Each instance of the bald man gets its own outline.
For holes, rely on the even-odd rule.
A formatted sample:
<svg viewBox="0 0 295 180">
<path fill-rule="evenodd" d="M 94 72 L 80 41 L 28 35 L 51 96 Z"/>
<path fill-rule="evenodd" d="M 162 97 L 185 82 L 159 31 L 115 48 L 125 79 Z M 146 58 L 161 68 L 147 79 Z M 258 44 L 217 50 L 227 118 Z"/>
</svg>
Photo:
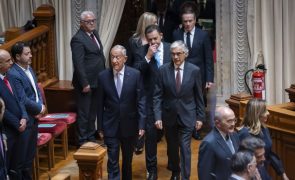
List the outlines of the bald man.
<svg viewBox="0 0 295 180">
<path fill-rule="evenodd" d="M 236 118 L 234 112 L 230 108 L 226 107 L 217 107 L 215 112 L 215 116 L 214 120 L 215 126 L 209 134 L 205 137 L 201 143 L 199 150 L 198 171 L 198 176 L 200 180 L 223 179 L 227 179 L 231 174 L 231 167 L 230 169 L 231 159 L 232 155 L 238 150 L 239 140 L 238 135 L 234 131 L 235 124 L 236 122 Z"/>
<path fill-rule="evenodd" d="M 18 100 L 17 96 L 17 92 L 11 77 L 7 73 L 12 65 L 12 60 L 10 55 L 8 51 L 0 49 L 0 96 L 3 100 L 6 108 L 4 112 L 3 121 L 3 128 L 7 137 L 7 144 L 6 165 L 8 173 L 10 179 L 23 179 L 23 174 L 22 174 L 24 166 L 25 160 L 24 161 L 25 156 L 24 152 L 27 152 L 23 149 L 23 145 L 25 142 L 24 136 L 23 134 L 26 129 L 26 126 L 28 118 L 24 105 Z"/>
</svg>

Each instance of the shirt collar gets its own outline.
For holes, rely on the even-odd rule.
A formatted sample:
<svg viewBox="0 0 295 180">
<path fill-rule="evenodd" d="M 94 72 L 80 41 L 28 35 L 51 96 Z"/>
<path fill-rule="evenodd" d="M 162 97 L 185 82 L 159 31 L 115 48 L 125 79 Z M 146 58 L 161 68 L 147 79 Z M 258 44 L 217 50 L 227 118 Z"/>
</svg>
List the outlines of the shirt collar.
<svg viewBox="0 0 295 180">
<path fill-rule="evenodd" d="M 235 174 L 233 174 L 230 176 L 238 180 L 246 180 L 244 178 L 239 176 Z"/>
<path fill-rule="evenodd" d="M 6 72 L 5 74 L 1 74 L 0 72 L 0 78 L 3 80 L 6 75 Z"/>
<path fill-rule="evenodd" d="M 116 76 L 117 73 L 121 74 L 119 75 L 124 75 L 125 67 L 125 65 L 123 65 L 123 68 L 118 72 L 114 70 L 113 71 L 114 76 Z"/>
<path fill-rule="evenodd" d="M 163 52 L 163 44 L 162 41 L 157 49 L 158 52 Z"/>
<path fill-rule="evenodd" d="M 180 68 L 181 71 L 182 69 L 183 71 L 184 67 L 185 60 L 180 66 L 176 66 L 174 63 L 175 70 L 177 69 L 175 68 Z"/>
<path fill-rule="evenodd" d="M 29 70 L 29 65 L 27 69 L 24 68 L 17 63 L 15 63 L 16 65 L 20 67 L 23 71 L 25 71 Z"/>
<path fill-rule="evenodd" d="M 190 34 L 193 38 L 195 31 L 195 27 L 190 31 Z M 185 30 L 185 35 L 187 33 Z"/>
</svg>

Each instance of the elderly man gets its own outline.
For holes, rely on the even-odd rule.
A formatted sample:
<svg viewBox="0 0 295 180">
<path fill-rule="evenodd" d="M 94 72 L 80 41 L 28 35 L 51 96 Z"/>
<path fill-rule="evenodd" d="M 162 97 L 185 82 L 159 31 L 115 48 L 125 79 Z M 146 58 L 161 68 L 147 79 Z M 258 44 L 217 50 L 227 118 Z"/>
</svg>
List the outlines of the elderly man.
<svg viewBox="0 0 295 180">
<path fill-rule="evenodd" d="M 176 41 L 171 44 L 170 50 L 172 59 L 172 63 L 167 63 L 161 66 L 159 70 L 159 74 L 157 82 L 155 86 L 153 101 L 154 107 L 155 124 L 157 128 L 162 129 L 164 124 L 167 143 L 168 163 L 168 169 L 172 171 L 171 179 L 179 179 L 179 174 L 180 170 L 182 179 L 190 179 L 191 159 L 191 137 L 194 129 L 200 129 L 202 126 L 204 118 L 204 106 L 201 87 L 202 87 L 200 69 L 191 63 L 184 61 L 188 55 L 188 49 L 182 41 Z M 181 160 L 181 169 L 179 166 L 179 159 Z M 179 148 L 181 157 L 179 158 Z"/>
<path fill-rule="evenodd" d="M 10 54 L 6 50 L 0 49 L 0 96 L 3 100 L 5 104 L 5 109 L 3 119 L 3 127 L 7 137 L 7 144 L 6 165 L 8 173 L 10 179 L 23 179 L 23 169 L 25 161 L 25 156 L 26 150 L 23 149 L 23 144 L 25 139 L 24 136 L 24 132 L 26 129 L 28 117 L 27 113 L 23 104 L 18 100 L 17 91 L 14 82 L 9 74 L 7 73 L 13 63 Z"/>
<path fill-rule="evenodd" d="M 97 112 L 97 99 L 98 75 L 101 71 L 105 69 L 105 58 L 103 52 L 103 47 L 100 40 L 98 33 L 95 29 L 96 19 L 94 14 L 90 11 L 85 11 L 81 13 L 80 22 L 80 28 L 76 34 L 73 37 L 71 41 L 72 58 L 74 67 L 74 71 L 73 78 L 72 82 L 75 89 L 77 100 L 77 109 L 78 115 L 77 119 L 78 127 L 78 132 L 79 146 L 88 141 L 95 141 L 96 137 L 95 136 L 96 132 L 95 128 L 95 124 Z"/>
<path fill-rule="evenodd" d="M 238 135 L 234 131 L 236 119 L 234 112 L 230 108 L 226 107 L 217 107 L 215 113 L 215 117 L 214 121 L 216 126 L 211 131 L 203 140 L 200 145 L 199 149 L 198 172 L 198 176 L 200 180 L 221 179 L 225 179 L 229 177 L 231 173 L 230 164 L 230 160 L 233 154 L 238 150 L 239 140 Z"/>
<path fill-rule="evenodd" d="M 107 145 L 108 159 L 107 167 L 108 173 L 108 179 L 116 180 L 120 180 L 120 173 L 119 160 L 120 146 L 122 151 L 122 180 L 132 180 L 132 161 L 134 145 L 136 138 L 141 138 L 144 134 L 146 114 L 144 90 L 143 85 L 139 71 L 124 65 L 127 59 L 126 50 L 122 45 L 116 45 L 111 49 L 110 56 L 112 68 L 105 70 L 99 74 L 99 81 L 100 85 L 99 89 L 98 120 L 98 128 L 99 134 L 103 134 L 105 144 Z"/>
<path fill-rule="evenodd" d="M 257 167 L 256 169 L 257 162 L 256 164 L 256 159 L 253 153 L 250 151 L 244 150 L 246 151 L 239 151 L 232 156 L 231 161 L 231 168 L 233 173 L 231 175 L 228 179 L 229 180 L 251 180 L 255 178 L 257 173 Z"/>
</svg>

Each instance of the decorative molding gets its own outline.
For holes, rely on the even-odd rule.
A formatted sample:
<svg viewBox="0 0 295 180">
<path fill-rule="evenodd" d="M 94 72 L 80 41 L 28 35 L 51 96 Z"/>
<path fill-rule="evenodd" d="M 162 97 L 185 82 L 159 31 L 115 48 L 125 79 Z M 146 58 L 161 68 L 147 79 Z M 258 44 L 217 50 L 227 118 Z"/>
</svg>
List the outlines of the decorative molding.
<svg viewBox="0 0 295 180">
<path fill-rule="evenodd" d="M 233 45 L 232 51 L 233 53 L 233 63 L 234 63 L 232 67 L 235 69 L 231 70 L 234 72 L 234 92 L 242 92 L 246 91 L 244 81 L 244 77 L 246 70 L 247 72 L 250 56 L 250 51 L 248 42 L 247 29 L 247 9 L 248 3 L 247 5 L 248 0 L 234 0 L 233 2 L 232 21 L 233 38 L 232 38 L 234 47 Z"/>
</svg>

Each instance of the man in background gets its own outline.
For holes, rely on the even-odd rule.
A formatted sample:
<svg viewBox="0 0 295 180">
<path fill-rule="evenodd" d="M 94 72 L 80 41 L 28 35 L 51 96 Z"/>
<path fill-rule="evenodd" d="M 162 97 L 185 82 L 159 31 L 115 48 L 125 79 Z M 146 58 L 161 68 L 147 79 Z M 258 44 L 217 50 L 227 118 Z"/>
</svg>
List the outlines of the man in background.
<svg viewBox="0 0 295 180">
<path fill-rule="evenodd" d="M 98 82 L 98 76 L 101 71 L 105 69 L 105 58 L 103 52 L 103 48 L 97 31 L 95 30 L 96 20 L 94 13 L 90 11 L 85 11 L 81 13 L 80 20 L 80 28 L 76 34 L 72 38 L 71 43 L 72 57 L 74 68 L 74 72 L 72 82 L 75 89 L 76 96 L 77 100 L 77 112 L 78 134 L 79 146 L 88 141 L 95 141 L 96 139 L 95 134 L 96 136 L 95 124 L 97 112 L 97 89 L 99 85 Z"/>
</svg>

